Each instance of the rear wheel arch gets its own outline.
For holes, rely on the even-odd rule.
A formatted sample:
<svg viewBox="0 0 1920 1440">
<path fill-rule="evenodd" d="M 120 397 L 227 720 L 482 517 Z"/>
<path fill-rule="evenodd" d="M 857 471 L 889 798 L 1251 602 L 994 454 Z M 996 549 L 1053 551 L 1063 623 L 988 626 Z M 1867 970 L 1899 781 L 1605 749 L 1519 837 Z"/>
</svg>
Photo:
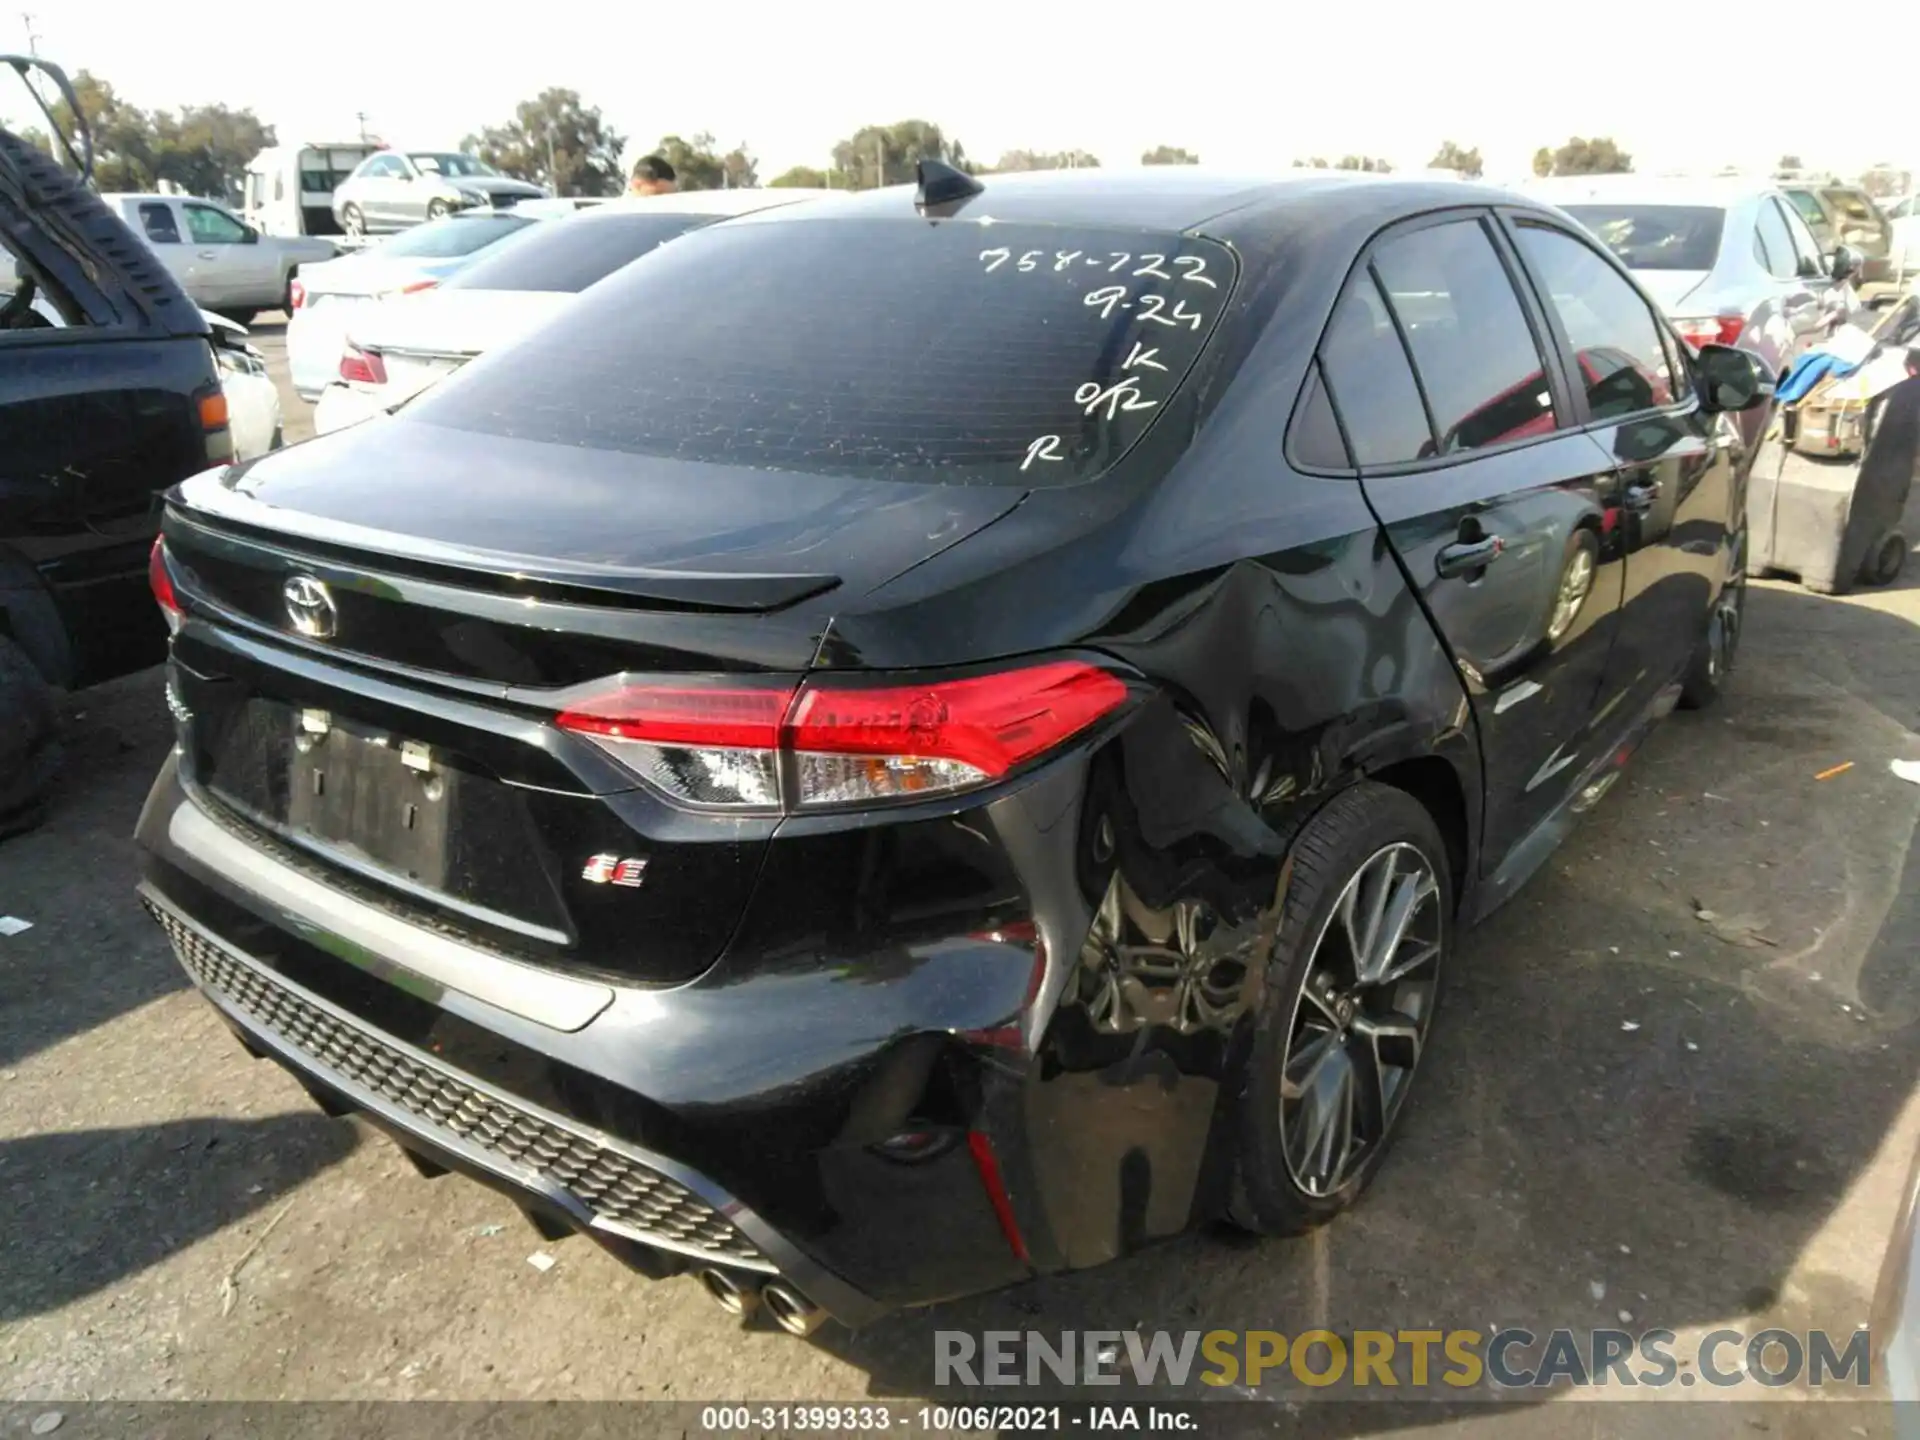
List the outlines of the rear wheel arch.
<svg viewBox="0 0 1920 1440">
<path fill-rule="evenodd" d="M 1456 906 L 1464 894 L 1472 852 L 1472 836 L 1465 784 L 1452 763 L 1438 754 L 1400 761 L 1372 772 L 1367 778 L 1409 794 L 1422 805 L 1433 819 L 1445 842 Z"/>
</svg>

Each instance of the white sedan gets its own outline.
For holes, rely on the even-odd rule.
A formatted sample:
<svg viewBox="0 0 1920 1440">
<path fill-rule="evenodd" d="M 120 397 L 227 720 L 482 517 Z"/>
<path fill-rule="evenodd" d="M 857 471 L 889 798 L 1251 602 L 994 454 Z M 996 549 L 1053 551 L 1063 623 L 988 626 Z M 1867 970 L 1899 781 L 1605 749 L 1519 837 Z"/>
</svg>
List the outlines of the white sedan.
<svg viewBox="0 0 1920 1440">
<path fill-rule="evenodd" d="M 348 318 L 362 310 L 435 287 L 500 243 L 543 221 L 538 213 L 466 212 L 425 224 L 327 263 L 303 267 L 291 286 L 293 307 L 286 333 L 288 363 L 293 389 L 301 398 L 313 401 L 337 374 Z"/>
<path fill-rule="evenodd" d="M 222 389 L 228 404 L 228 423 L 236 461 L 251 460 L 279 448 L 284 444 L 282 411 L 277 387 L 269 375 L 263 356 L 248 343 L 248 330 L 243 326 L 220 315 L 203 312 L 212 330 L 214 348 Z"/>
<path fill-rule="evenodd" d="M 431 290 L 398 303 L 354 309 L 336 357 L 336 376 L 320 397 L 314 419 L 316 431 L 323 434 L 380 414 L 413 397 L 480 354 L 509 342 L 545 321 L 584 289 L 678 235 L 729 217 L 810 199 L 826 191 L 771 189 L 695 192 L 611 201 L 549 224 L 485 256 Z"/>
</svg>

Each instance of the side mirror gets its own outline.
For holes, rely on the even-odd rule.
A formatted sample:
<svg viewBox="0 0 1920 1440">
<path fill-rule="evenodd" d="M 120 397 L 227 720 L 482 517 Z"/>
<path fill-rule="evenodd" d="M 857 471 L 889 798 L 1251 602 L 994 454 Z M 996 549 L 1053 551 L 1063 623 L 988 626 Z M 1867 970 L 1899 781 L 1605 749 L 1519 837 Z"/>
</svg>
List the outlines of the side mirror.
<svg viewBox="0 0 1920 1440">
<path fill-rule="evenodd" d="M 1747 351 L 1716 344 L 1707 344 L 1699 347 L 1695 363 L 1700 385 L 1703 409 L 1710 413 L 1745 411 L 1771 401 L 1778 382 L 1762 360 Z"/>
<path fill-rule="evenodd" d="M 260 232 L 254 227 L 250 225 L 244 227 L 244 244 L 258 244 L 260 237 Z"/>
<path fill-rule="evenodd" d="M 1849 244 L 1839 244 L 1828 257 L 1828 274 L 1835 282 L 1843 282 L 1858 274 L 1863 267 L 1865 258 L 1861 251 Z"/>
</svg>

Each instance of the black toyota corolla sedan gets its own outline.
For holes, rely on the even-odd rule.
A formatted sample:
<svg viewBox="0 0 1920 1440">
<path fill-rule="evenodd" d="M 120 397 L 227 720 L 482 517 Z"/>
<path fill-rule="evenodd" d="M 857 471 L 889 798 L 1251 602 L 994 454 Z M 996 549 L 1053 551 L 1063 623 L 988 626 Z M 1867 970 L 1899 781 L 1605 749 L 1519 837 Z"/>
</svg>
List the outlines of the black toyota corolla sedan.
<svg viewBox="0 0 1920 1440">
<path fill-rule="evenodd" d="M 1183 169 L 971 178 L 929 163 L 918 184 L 759 213 L 686 236 L 584 293 L 551 323 L 384 419 L 185 483 L 169 497 L 152 584 L 174 627 L 168 694 L 179 737 L 140 819 L 145 898 L 188 972 L 248 1048 L 291 1069 L 326 1108 L 364 1113 L 433 1173 L 455 1167 L 509 1193 L 547 1233 L 582 1230 L 651 1275 L 691 1269 L 722 1303 L 799 1331 L 1108 1260 L 1212 1216 L 1278 1235 L 1328 1221 L 1368 1185 L 1413 1089 L 1459 929 L 1509 897 L 1605 790 L 1659 716 L 1715 697 L 1738 638 L 1744 532 L 1734 411 L 1771 399 L 1743 353 L 1682 344 L 1609 253 L 1557 211 L 1481 186 L 1320 173 L 1257 181 Z"/>
</svg>

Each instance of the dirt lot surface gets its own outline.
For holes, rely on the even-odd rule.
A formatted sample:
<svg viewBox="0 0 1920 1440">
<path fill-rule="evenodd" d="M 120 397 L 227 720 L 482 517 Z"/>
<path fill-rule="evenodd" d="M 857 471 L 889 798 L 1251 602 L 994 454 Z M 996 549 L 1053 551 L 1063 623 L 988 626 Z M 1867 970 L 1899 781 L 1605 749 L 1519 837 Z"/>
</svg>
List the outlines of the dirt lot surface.
<svg viewBox="0 0 1920 1440">
<path fill-rule="evenodd" d="M 34 924 L 0 946 L 0 1387 L 11 1398 L 848 1398 L 929 1394 L 934 1329 L 1604 1326 L 1854 1328 L 1864 1322 L 1920 1129 L 1920 860 L 1914 844 L 1920 789 L 1891 775 L 1890 759 L 1920 759 L 1920 584 L 1893 589 L 1825 600 L 1779 584 L 1754 587 L 1740 669 L 1720 709 L 1667 722 L 1619 785 L 1519 899 L 1467 939 L 1398 1148 L 1360 1209 L 1307 1241 L 1252 1243 L 1199 1234 L 1108 1268 L 802 1342 L 730 1321 L 687 1278 L 648 1283 L 580 1239 L 542 1244 L 505 1200 L 458 1178 L 422 1181 L 391 1145 L 319 1114 L 280 1070 L 248 1059 L 188 985 L 132 896 L 132 822 L 170 739 L 156 671 L 70 698 L 72 772 L 49 825 L 0 849 L 0 910 Z M 299 438 L 308 408 L 287 394 L 287 435 Z"/>
</svg>

